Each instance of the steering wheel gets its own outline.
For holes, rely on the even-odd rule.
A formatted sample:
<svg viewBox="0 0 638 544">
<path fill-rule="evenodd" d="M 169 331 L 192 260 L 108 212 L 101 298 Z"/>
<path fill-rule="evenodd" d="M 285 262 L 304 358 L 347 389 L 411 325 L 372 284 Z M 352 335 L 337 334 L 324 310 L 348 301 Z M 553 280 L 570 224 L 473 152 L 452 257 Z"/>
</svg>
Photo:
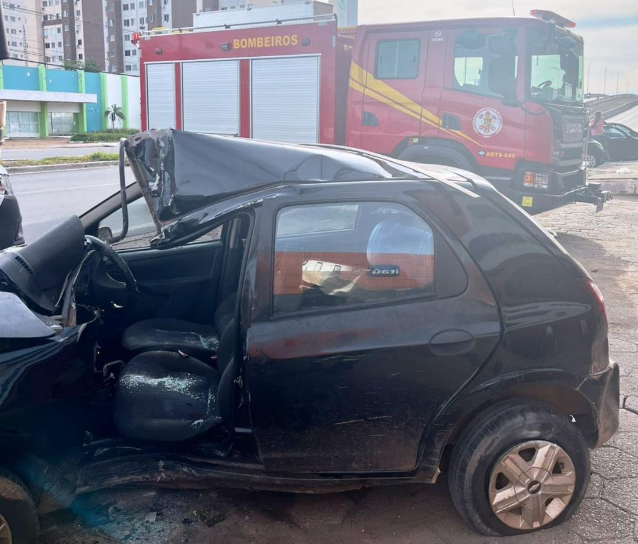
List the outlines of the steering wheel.
<svg viewBox="0 0 638 544">
<path fill-rule="evenodd" d="M 119 254 L 103 241 L 91 235 L 84 236 L 91 246 L 99 255 L 110 263 L 122 274 L 128 295 L 126 301 L 120 306 L 131 306 L 136 302 L 138 295 L 137 283 L 127 263 L 121 258 Z M 109 277 L 113 282 L 113 279 Z"/>
<path fill-rule="evenodd" d="M 540 89 L 544 89 L 548 87 L 551 87 L 552 83 L 553 83 L 552 80 L 547 80 L 541 83 L 537 86 L 536 87 Z"/>
</svg>

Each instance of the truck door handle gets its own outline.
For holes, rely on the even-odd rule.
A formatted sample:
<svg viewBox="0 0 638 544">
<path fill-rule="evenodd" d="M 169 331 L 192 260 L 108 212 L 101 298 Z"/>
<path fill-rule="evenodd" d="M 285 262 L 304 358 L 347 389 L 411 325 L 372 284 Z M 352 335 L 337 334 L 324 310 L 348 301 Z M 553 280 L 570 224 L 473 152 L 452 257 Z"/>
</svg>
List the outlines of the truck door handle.
<svg viewBox="0 0 638 544">
<path fill-rule="evenodd" d="M 362 125 L 367 126 L 379 126 L 379 123 L 377 117 L 374 113 L 366 111 L 364 111 L 363 114 L 362 121 Z"/>
<path fill-rule="evenodd" d="M 430 348 L 433 353 L 439 355 L 456 355 L 469 352 L 475 346 L 475 339 L 473 335 L 466 331 L 460 330 L 447 330 L 438 333 L 430 340 Z"/>
</svg>

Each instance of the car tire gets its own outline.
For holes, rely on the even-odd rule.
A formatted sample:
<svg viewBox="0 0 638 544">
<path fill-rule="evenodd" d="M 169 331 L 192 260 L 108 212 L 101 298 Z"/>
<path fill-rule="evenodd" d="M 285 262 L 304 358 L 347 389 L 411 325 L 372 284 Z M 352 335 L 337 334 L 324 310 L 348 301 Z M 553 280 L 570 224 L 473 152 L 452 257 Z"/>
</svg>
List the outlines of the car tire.
<svg viewBox="0 0 638 544">
<path fill-rule="evenodd" d="M 596 168 L 600 163 L 600 162 L 595 154 L 588 154 L 586 157 L 589 167 L 594 168 Z"/>
<path fill-rule="evenodd" d="M 505 536 L 526 533 L 560 524 L 571 516 L 582 501 L 591 477 L 589 449 L 582 435 L 570 418 L 554 413 L 541 403 L 518 400 L 499 404 L 478 415 L 465 429 L 453 448 L 448 479 L 451 497 L 461 517 L 476 531 L 486 536 Z M 530 468 L 518 478 L 506 476 L 517 472 L 519 466 Z M 543 466 L 543 460 L 551 466 L 551 473 L 537 467 Z M 560 490 L 565 494 L 559 498 L 551 496 Z M 532 522 L 536 516 L 540 520 L 537 526 Z M 555 453 L 555 465 L 550 464 Z"/>
<path fill-rule="evenodd" d="M 8 470 L 0 468 L 0 541 L 6 541 L 12 544 L 34 544 L 37 540 L 39 527 L 37 510 L 30 492 L 20 479 Z M 6 538 L 7 534 L 10 538 Z"/>
</svg>

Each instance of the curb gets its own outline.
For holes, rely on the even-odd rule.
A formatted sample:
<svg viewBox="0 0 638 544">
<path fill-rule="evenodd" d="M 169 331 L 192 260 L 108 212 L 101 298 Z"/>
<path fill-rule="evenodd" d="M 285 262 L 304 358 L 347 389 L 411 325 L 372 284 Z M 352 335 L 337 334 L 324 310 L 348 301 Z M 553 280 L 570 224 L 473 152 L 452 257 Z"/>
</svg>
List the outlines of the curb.
<svg viewBox="0 0 638 544">
<path fill-rule="evenodd" d="M 609 191 L 613 195 L 638 195 L 638 179 L 631 180 L 622 180 L 611 182 L 597 181 L 600 183 L 602 191 Z"/>
<path fill-rule="evenodd" d="M 104 167 L 115 166 L 119 165 L 119 161 L 94 161 L 96 162 L 74 163 L 66 163 L 54 165 L 25 166 L 19 167 L 6 167 L 8 173 L 15 175 L 20 174 L 35 173 L 53 171 L 59 171 L 85 169 L 99 168 Z"/>
</svg>

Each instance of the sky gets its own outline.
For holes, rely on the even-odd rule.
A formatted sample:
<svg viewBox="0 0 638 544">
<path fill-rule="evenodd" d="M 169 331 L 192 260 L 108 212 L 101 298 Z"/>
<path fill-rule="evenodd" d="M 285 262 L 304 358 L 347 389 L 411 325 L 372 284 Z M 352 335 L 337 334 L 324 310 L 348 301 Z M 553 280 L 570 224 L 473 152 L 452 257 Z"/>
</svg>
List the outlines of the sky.
<svg viewBox="0 0 638 544">
<path fill-rule="evenodd" d="M 606 90 L 608 94 L 615 94 L 618 80 L 619 91 L 623 93 L 628 89 L 638 95 L 638 0 L 513 0 L 517 16 L 528 16 L 531 9 L 544 9 L 553 11 L 576 22 L 575 32 L 583 36 L 585 40 L 585 87 L 588 92 L 603 92 L 605 85 L 605 66 L 607 70 Z M 359 24 L 374 23 L 499 16 L 512 15 L 512 0 L 359 0 Z"/>
</svg>

